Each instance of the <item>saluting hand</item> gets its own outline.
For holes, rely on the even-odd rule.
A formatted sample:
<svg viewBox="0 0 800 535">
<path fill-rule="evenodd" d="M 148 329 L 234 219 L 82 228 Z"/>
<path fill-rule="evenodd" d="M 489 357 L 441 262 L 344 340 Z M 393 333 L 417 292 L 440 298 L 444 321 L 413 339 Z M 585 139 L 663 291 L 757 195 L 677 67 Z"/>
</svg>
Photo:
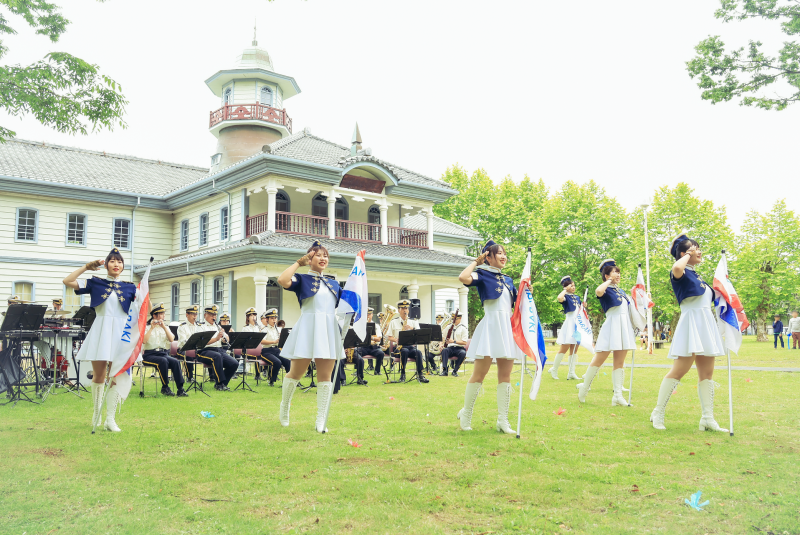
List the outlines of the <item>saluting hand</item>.
<svg viewBox="0 0 800 535">
<path fill-rule="evenodd" d="M 103 266 L 105 262 L 104 260 L 98 260 L 100 259 L 89 262 L 84 266 L 86 270 L 90 270 L 94 271 L 98 270 L 101 266 Z"/>
<path fill-rule="evenodd" d="M 488 251 L 480 254 L 475 260 L 476 264 L 479 265 L 483 264 L 488 255 Z"/>
<path fill-rule="evenodd" d="M 297 262 L 299 266 L 303 267 L 309 264 L 311 260 L 315 255 L 316 251 L 312 251 L 299 259 L 298 258 Z"/>
</svg>

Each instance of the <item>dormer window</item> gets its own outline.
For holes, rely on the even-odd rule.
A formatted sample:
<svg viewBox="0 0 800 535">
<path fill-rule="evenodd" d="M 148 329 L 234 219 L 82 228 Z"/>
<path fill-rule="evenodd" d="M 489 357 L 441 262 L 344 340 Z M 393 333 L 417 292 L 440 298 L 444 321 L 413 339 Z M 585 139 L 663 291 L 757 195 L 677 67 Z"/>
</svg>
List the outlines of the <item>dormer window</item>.
<svg viewBox="0 0 800 535">
<path fill-rule="evenodd" d="M 271 106 L 273 105 L 273 94 L 271 89 L 265 86 L 261 88 L 260 95 L 260 103 L 264 105 Z"/>
</svg>

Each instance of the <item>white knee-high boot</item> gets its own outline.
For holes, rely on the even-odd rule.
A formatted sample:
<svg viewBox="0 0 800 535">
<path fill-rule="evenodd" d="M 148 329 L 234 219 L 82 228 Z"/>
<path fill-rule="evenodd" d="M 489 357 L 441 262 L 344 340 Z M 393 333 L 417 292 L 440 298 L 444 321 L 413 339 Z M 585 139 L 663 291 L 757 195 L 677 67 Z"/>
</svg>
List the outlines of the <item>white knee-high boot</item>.
<svg viewBox="0 0 800 535">
<path fill-rule="evenodd" d="M 508 417 L 512 387 L 510 383 L 499 383 L 497 389 L 498 417 L 496 427 L 498 431 L 508 434 L 516 434 L 516 431 L 511 428 Z"/>
<path fill-rule="evenodd" d="M 584 382 L 577 385 L 578 391 L 578 397 L 580 402 L 583 403 L 585 402 L 586 396 L 590 389 L 593 381 L 595 377 L 599 370 L 599 367 L 590 365 L 587 370 L 583 378 Z"/>
<path fill-rule="evenodd" d="M 106 404 L 107 412 L 105 424 L 105 430 L 113 432 L 119 432 L 122 430 L 116 425 L 115 418 L 117 408 L 124 399 L 119 391 L 118 385 L 113 385 L 108 391 Z"/>
<path fill-rule="evenodd" d="M 103 400 L 104 384 L 92 382 L 91 385 L 93 404 L 93 411 L 92 426 L 94 430 L 95 425 L 100 425 L 100 417 Z"/>
<path fill-rule="evenodd" d="M 562 360 L 566 353 L 557 353 L 554 358 L 553 364 L 550 369 L 550 373 L 553 378 L 557 380 L 558 378 L 558 368 Z"/>
<path fill-rule="evenodd" d="M 621 367 L 620 369 L 613 370 L 612 375 L 613 393 L 612 402 L 612 406 L 628 406 L 627 402 L 624 398 L 622 394 L 622 385 L 624 378 L 624 371 Z"/>
<path fill-rule="evenodd" d="M 282 388 L 282 399 L 280 405 L 279 416 L 279 420 L 282 426 L 286 427 L 289 426 L 290 407 L 292 398 L 299 381 L 288 377 L 289 376 L 284 376 Z"/>
<path fill-rule="evenodd" d="M 728 433 L 729 429 L 721 428 L 714 418 L 713 409 L 714 411 L 714 392 L 716 384 L 709 379 L 698 382 L 698 395 L 700 400 L 702 415 L 699 425 L 699 429 L 704 431 L 708 430 Z"/>
<path fill-rule="evenodd" d="M 569 370 L 567 380 L 578 380 L 582 378 L 575 373 L 575 368 L 577 361 L 577 351 L 576 351 L 570 355 L 569 360 Z"/>
<path fill-rule="evenodd" d="M 621 391 L 624 392 L 629 392 L 629 389 L 625 387 L 625 383 L 624 376 L 624 367 L 620 369 L 623 371 L 622 375 L 621 384 Z"/>
<path fill-rule="evenodd" d="M 325 425 L 326 412 L 329 404 L 333 389 L 333 384 L 330 380 L 326 382 L 321 382 L 317 384 L 317 397 L 318 411 L 316 421 L 316 428 L 317 432 L 322 433 L 328 431 Z"/>
<path fill-rule="evenodd" d="M 457 417 L 460 421 L 460 426 L 462 430 L 471 431 L 471 421 L 473 412 L 473 408 L 479 392 L 482 386 L 482 383 L 474 383 L 468 382 L 465 391 L 465 396 L 464 407 L 458 412 Z"/>
<path fill-rule="evenodd" d="M 663 430 L 667 429 L 664 424 L 666 406 L 672 394 L 680 383 L 679 380 L 665 377 L 662 381 L 659 391 L 657 404 L 651 414 L 650 419 L 655 429 Z"/>
</svg>

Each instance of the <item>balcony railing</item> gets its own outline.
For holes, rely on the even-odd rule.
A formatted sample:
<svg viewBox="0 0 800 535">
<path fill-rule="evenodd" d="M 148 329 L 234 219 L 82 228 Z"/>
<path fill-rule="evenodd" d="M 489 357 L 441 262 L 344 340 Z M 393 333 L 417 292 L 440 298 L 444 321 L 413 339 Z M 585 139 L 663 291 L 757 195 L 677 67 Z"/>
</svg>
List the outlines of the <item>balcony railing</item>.
<svg viewBox="0 0 800 535">
<path fill-rule="evenodd" d="M 329 223 L 329 218 L 284 212 L 276 212 L 276 232 L 313 236 L 328 237 Z M 344 220 L 335 220 L 336 238 L 346 240 L 362 242 L 381 243 L 381 225 Z M 428 248 L 428 235 L 426 231 L 388 226 L 388 244 L 419 248 Z M 269 219 L 269 213 L 263 213 L 247 218 L 247 236 L 268 231 Z"/>
<path fill-rule="evenodd" d="M 210 119 L 209 128 L 213 128 L 216 125 L 224 121 L 231 120 L 259 120 L 283 126 L 287 128 L 290 133 L 292 132 L 292 121 L 285 110 L 274 108 L 265 104 L 255 103 L 250 104 L 227 104 L 215 111 L 210 112 Z"/>
</svg>

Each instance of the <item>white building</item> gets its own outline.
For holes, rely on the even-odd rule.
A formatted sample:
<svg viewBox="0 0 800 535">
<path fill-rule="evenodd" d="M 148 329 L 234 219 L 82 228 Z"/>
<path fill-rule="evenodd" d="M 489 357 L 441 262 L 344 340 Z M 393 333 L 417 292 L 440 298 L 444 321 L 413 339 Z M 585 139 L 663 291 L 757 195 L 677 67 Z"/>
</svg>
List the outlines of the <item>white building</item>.
<svg viewBox="0 0 800 535">
<path fill-rule="evenodd" d="M 220 108 L 210 113 L 209 130 L 218 140 L 210 169 L 19 140 L 0 145 L 0 292 L 43 303 L 62 297 L 67 308 L 76 309 L 84 302 L 61 284 L 62 277 L 92 259 L 103 258 L 114 245 L 124 253 L 129 280 L 138 281 L 150 258 L 154 258 L 150 278 L 153 303 L 166 302 L 171 320 L 182 320 L 185 307 L 215 303 L 238 325 L 243 322 L 243 310 L 254 305 L 259 311 L 275 306 L 290 327 L 300 314 L 296 298 L 276 285 L 276 277 L 318 237 L 331 253 L 329 272 L 341 281 L 347 277 L 357 251 L 365 248 L 370 285 L 370 304 L 376 308 L 404 297 L 420 299 L 423 322 L 447 308 L 466 310 L 466 290 L 456 278 L 469 261 L 463 250 L 481 238 L 476 232 L 433 216 L 432 206 L 458 193 L 447 184 L 385 161 L 363 148 L 357 126 L 349 148 L 317 137 L 306 128 L 296 133 L 283 103 L 301 91 L 293 78 L 275 72 L 269 54 L 255 43 L 238 57 L 233 69 L 221 70 L 205 82 L 220 99 Z"/>
</svg>

